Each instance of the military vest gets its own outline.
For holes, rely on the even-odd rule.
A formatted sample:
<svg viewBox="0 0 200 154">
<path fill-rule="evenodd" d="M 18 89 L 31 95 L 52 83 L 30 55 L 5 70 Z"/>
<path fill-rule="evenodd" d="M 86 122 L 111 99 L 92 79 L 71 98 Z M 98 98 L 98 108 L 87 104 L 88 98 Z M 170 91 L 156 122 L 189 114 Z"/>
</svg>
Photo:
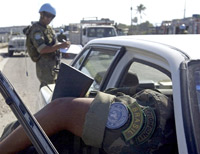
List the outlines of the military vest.
<svg viewBox="0 0 200 154">
<path fill-rule="evenodd" d="M 54 45 L 56 41 L 54 37 L 49 36 L 47 35 L 52 35 L 53 33 L 52 29 L 49 26 L 47 27 L 48 29 L 46 34 L 44 30 L 44 27 L 37 22 L 38 23 L 34 23 L 32 26 L 28 26 L 23 30 L 24 32 L 25 35 L 26 33 L 26 45 L 28 54 L 33 62 L 37 62 L 40 58 L 41 56 L 39 52 L 38 52 L 36 47 L 34 45 L 32 39 L 33 39 L 31 35 L 31 33 L 35 28 L 40 29 L 44 35 L 45 39 L 45 44 L 50 46 Z M 52 54 L 52 56 L 55 56 L 55 53 L 49 53 L 49 54 L 45 56 L 50 56 L 48 55 Z M 52 40 L 49 40 L 50 37 L 51 37 Z"/>
</svg>

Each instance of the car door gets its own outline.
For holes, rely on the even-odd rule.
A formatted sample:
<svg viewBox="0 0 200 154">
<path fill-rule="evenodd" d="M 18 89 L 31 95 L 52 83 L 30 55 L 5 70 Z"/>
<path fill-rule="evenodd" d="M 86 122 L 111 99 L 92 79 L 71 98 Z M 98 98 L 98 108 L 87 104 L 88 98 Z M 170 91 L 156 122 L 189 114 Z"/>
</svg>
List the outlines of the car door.
<svg viewBox="0 0 200 154">
<path fill-rule="evenodd" d="M 200 60 L 194 60 L 190 61 L 182 62 L 180 72 L 181 70 L 181 96 L 183 115 L 183 119 L 186 141 L 187 145 L 188 153 L 200 153 L 200 103 Z"/>
</svg>

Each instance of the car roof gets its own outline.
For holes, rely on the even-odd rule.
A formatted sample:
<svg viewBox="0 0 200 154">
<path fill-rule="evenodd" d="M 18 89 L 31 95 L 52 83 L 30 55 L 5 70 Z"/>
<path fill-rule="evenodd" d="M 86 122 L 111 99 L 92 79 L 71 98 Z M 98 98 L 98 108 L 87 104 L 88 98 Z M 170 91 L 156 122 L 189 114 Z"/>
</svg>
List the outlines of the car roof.
<svg viewBox="0 0 200 154">
<path fill-rule="evenodd" d="M 150 49 L 151 47 L 153 48 L 162 46 L 175 49 L 191 59 L 200 59 L 199 48 L 200 35 L 198 34 L 183 34 L 181 35 L 141 35 L 123 36 L 119 36 L 110 38 L 106 38 L 96 39 L 89 42 L 89 44 L 94 43 L 103 44 L 116 45 L 131 46 L 129 47 L 142 48 L 140 47 L 147 45 Z"/>
</svg>

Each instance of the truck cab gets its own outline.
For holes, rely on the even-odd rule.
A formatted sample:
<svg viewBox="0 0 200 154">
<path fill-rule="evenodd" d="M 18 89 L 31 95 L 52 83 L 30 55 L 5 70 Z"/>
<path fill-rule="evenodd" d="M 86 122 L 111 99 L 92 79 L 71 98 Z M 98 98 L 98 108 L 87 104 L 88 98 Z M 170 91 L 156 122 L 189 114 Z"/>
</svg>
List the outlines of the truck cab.
<svg viewBox="0 0 200 154">
<path fill-rule="evenodd" d="M 99 19 L 91 20 L 87 20 L 83 19 L 80 23 L 74 24 L 69 24 L 69 41 L 73 44 L 78 44 L 84 46 L 91 40 L 98 38 L 108 37 L 112 37 L 117 36 L 117 31 L 114 25 L 114 21 L 113 20 L 105 19 L 97 20 Z"/>
<path fill-rule="evenodd" d="M 12 57 L 14 53 L 16 53 L 25 52 L 26 50 L 26 46 L 25 44 L 26 40 L 26 36 L 21 34 L 19 35 L 12 35 L 9 41 L 8 46 L 8 56 Z"/>
<path fill-rule="evenodd" d="M 91 40 L 96 38 L 109 37 L 117 36 L 117 32 L 114 26 L 104 25 L 99 26 L 95 25 L 97 26 L 87 26 L 82 29 L 82 45 L 85 45 L 86 44 Z"/>
</svg>

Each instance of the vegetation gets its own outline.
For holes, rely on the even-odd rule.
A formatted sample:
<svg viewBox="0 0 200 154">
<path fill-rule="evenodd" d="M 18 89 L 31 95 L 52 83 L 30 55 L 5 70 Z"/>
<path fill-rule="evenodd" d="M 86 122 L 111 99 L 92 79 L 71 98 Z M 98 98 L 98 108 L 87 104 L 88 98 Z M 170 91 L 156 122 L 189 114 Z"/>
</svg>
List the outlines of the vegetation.
<svg viewBox="0 0 200 154">
<path fill-rule="evenodd" d="M 130 25 L 121 24 L 121 23 L 117 25 L 116 24 L 116 28 L 121 30 L 125 33 L 123 34 L 132 35 L 137 35 L 154 34 L 155 32 L 155 27 L 148 21 L 142 23 L 142 15 L 145 15 L 144 12 L 146 9 L 146 7 L 142 4 L 138 5 L 136 10 L 138 14 L 139 13 L 140 22 L 139 24 L 136 16 L 133 20 L 132 18 L 132 22 L 135 23 L 135 26 L 134 24 Z"/>
<path fill-rule="evenodd" d="M 142 16 L 143 12 L 147 9 L 146 8 L 143 4 L 139 4 L 141 5 L 137 6 L 137 11 L 136 9 L 137 13 L 139 13 L 140 18 L 140 22 L 141 24 Z"/>
<path fill-rule="evenodd" d="M 147 22 L 144 22 L 140 24 L 130 26 L 130 25 L 121 24 L 121 23 L 117 25 L 116 24 L 117 29 L 119 29 L 126 35 L 141 35 L 150 34 L 154 34 L 155 32 L 155 28 L 149 21 L 145 21 Z"/>
</svg>

